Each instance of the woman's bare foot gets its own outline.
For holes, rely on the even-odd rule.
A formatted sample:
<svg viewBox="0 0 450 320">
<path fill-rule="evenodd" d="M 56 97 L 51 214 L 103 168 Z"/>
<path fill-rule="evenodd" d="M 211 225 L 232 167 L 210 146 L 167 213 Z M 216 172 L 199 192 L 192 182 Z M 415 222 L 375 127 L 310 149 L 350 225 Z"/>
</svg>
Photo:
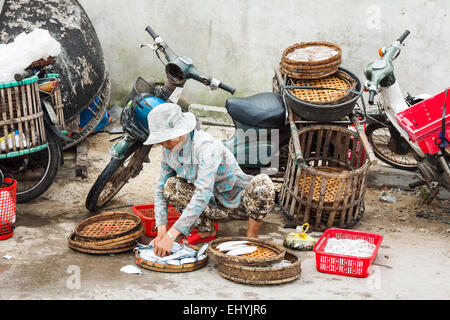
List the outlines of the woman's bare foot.
<svg viewBox="0 0 450 320">
<path fill-rule="evenodd" d="M 258 233 L 259 229 L 263 222 L 259 222 L 251 218 L 249 218 L 248 227 L 247 234 L 246 232 L 247 237 L 252 238 L 258 238 Z"/>
</svg>

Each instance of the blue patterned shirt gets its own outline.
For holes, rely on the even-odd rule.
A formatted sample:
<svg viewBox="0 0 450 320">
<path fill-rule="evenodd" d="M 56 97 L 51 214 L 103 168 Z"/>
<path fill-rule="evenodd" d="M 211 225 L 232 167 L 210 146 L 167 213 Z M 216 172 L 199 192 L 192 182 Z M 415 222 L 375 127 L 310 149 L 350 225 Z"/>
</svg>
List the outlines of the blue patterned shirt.
<svg viewBox="0 0 450 320">
<path fill-rule="evenodd" d="M 155 214 L 156 226 L 167 224 L 167 218 L 168 202 L 163 193 L 166 181 L 174 175 L 185 179 L 195 186 L 195 191 L 188 205 L 173 227 L 184 235 L 188 235 L 206 206 L 211 202 L 219 201 L 222 205 L 228 208 L 237 208 L 241 201 L 241 195 L 246 185 L 254 177 L 243 173 L 232 153 L 219 141 L 206 132 L 196 130 L 184 136 L 183 141 L 173 149 L 169 150 L 163 147 L 160 175 L 155 192 Z"/>
</svg>

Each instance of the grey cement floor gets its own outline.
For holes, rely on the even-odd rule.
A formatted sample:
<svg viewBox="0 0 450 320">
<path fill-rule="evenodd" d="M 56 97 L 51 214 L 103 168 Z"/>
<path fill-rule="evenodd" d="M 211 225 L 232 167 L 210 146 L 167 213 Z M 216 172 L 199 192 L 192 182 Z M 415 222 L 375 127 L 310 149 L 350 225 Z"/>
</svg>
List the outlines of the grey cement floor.
<svg viewBox="0 0 450 320">
<path fill-rule="evenodd" d="M 394 204 L 379 202 L 378 197 L 382 182 L 371 177 L 371 185 L 366 194 L 366 211 L 363 220 L 353 229 L 381 234 L 384 239 L 369 277 L 361 279 L 317 272 L 314 252 L 295 252 L 302 260 L 302 273 L 300 279 L 288 284 L 271 286 L 254 286 L 234 283 L 223 278 L 218 274 L 215 261 L 210 259 L 206 267 L 198 271 L 181 274 L 166 274 L 145 270 L 143 275 L 126 274 L 119 271 L 124 265 L 135 265 L 133 253 L 102 256 L 89 255 L 73 251 L 67 245 L 67 238 L 79 222 L 90 216 L 84 206 L 85 197 L 95 179 L 109 160 L 108 150 L 112 136 L 105 133 L 100 133 L 89 138 L 89 177 L 86 181 L 75 177 L 74 163 L 75 155 L 71 152 L 65 152 L 65 164 L 60 170 L 54 184 L 42 197 L 26 204 L 19 204 L 17 208 L 17 227 L 13 237 L 0 243 L 0 299 L 196 299 L 200 300 L 219 299 L 231 300 L 238 299 L 252 300 L 265 299 L 450 299 L 450 225 L 440 220 L 418 218 L 415 213 L 428 212 L 445 219 L 449 218 L 449 200 L 435 200 L 429 208 L 421 205 L 420 200 L 414 193 L 395 189 L 391 191 L 399 200 Z M 134 204 L 153 203 L 153 188 L 159 173 L 160 148 L 151 151 L 152 163 L 146 164 L 142 173 L 124 188 L 107 207 L 126 207 L 115 210 L 129 211 Z M 261 238 L 281 244 L 286 234 L 294 230 L 284 228 L 285 224 L 293 224 L 278 210 L 273 210 L 261 230 Z M 232 222 L 220 225 L 219 236 L 245 235 L 246 222 Z M 385 174 L 403 182 L 414 177 L 405 177 L 393 172 Z M 1 257 L 6 255 L 13 256 L 8 260 Z"/>
</svg>

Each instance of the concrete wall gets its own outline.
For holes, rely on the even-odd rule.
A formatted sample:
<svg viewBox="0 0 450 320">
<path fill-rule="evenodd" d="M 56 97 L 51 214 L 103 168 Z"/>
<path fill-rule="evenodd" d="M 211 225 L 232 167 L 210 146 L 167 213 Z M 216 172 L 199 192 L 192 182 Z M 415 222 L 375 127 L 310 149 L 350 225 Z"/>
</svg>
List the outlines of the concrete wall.
<svg viewBox="0 0 450 320">
<path fill-rule="evenodd" d="M 385 0 L 381 1 L 367 0 L 284 0 L 280 1 L 266 0 L 169 0 L 79 0 L 89 15 L 101 41 L 112 78 L 113 103 L 118 102 L 128 92 L 137 76 L 164 80 L 164 74 L 162 65 L 149 48 L 140 49 L 140 43 L 153 43 L 144 29 L 150 24 L 178 54 L 190 56 L 199 70 L 212 75 L 237 88 L 236 96 L 244 96 L 263 91 L 270 91 L 274 65 L 279 63 L 283 50 L 291 44 L 302 41 L 328 41 L 340 44 L 343 50 L 343 66 L 358 74 L 363 81 L 363 68 L 377 56 L 378 47 L 389 45 L 407 29 L 411 31 L 404 50 L 395 62 L 397 77 L 404 93 L 409 92 L 413 94 L 424 92 L 434 94 L 449 86 L 450 20 L 448 14 L 450 10 L 450 0 Z M 182 98 L 191 102 L 222 106 L 230 94 L 219 91 L 212 92 L 202 85 L 191 81 L 187 85 Z"/>
</svg>

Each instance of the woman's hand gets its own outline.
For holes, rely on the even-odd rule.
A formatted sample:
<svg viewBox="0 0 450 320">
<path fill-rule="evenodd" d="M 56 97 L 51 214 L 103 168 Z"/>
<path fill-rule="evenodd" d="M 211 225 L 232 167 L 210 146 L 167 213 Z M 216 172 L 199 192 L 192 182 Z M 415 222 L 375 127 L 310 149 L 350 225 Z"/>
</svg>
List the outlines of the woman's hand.
<svg viewBox="0 0 450 320">
<path fill-rule="evenodd" d="M 164 257 L 165 256 L 170 255 L 170 252 L 174 242 L 166 233 L 165 235 L 160 241 L 156 242 L 154 249 L 154 253 L 158 256 Z"/>
<path fill-rule="evenodd" d="M 157 243 L 162 240 L 165 235 L 166 237 L 167 230 L 166 225 L 161 225 L 157 227 L 157 237 L 153 240 L 151 241 L 151 245 L 154 246 L 156 246 Z"/>
</svg>

